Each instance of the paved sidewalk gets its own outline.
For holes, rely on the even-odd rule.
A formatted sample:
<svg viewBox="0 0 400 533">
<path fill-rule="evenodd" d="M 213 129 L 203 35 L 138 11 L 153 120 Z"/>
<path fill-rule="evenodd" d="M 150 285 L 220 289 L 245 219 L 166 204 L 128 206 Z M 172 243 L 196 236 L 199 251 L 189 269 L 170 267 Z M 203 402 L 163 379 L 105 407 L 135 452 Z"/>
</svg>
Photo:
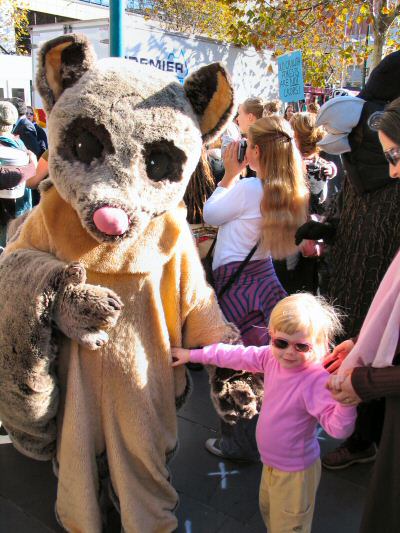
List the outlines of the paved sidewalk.
<svg viewBox="0 0 400 533">
<path fill-rule="evenodd" d="M 179 413 L 180 450 L 171 465 L 173 483 L 180 495 L 180 505 L 177 513 L 179 520 L 178 533 L 260 533 L 265 531 L 258 509 L 258 486 L 261 470 L 260 464 L 244 465 L 222 460 L 209 454 L 204 448 L 205 439 L 216 435 L 218 420 L 209 398 L 209 390 L 206 371 L 192 372 L 194 391 L 188 403 Z M 0 436 L 0 533 L 57 533 L 62 531 L 55 521 L 53 512 L 56 493 L 56 481 L 53 475 L 50 463 L 41 463 L 28 459 L 14 450 L 7 436 Z M 356 465 L 346 470 L 332 472 L 323 470 L 321 483 L 318 493 L 313 529 L 313 533 L 357 533 L 367 484 L 370 476 L 371 465 Z M 322 451 L 334 448 L 337 443 L 321 432 L 320 440 Z M 120 527 L 117 514 L 112 514 L 107 533 L 119 533 Z"/>
</svg>

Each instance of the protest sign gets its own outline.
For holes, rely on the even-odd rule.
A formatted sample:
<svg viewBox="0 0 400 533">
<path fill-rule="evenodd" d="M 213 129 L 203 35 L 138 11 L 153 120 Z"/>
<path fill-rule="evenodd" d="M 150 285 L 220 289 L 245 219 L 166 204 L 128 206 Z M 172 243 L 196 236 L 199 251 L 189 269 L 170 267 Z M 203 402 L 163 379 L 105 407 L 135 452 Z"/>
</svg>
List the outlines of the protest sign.
<svg viewBox="0 0 400 533">
<path fill-rule="evenodd" d="M 302 55 L 300 51 L 293 51 L 295 52 L 288 53 L 278 57 L 278 76 L 280 99 L 284 102 L 295 102 L 305 98 L 304 91 L 304 87 L 302 67 Z"/>
</svg>

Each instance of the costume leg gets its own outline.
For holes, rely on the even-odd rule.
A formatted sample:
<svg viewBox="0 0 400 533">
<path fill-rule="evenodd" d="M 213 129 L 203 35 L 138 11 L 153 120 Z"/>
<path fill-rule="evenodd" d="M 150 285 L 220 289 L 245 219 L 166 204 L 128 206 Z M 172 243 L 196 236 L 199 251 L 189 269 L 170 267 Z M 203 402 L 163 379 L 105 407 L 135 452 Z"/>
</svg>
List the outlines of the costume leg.
<svg viewBox="0 0 400 533">
<path fill-rule="evenodd" d="M 80 354 L 80 349 L 76 343 L 68 343 L 68 348 L 62 351 L 59 358 L 59 376 L 62 394 L 61 399 L 57 458 L 59 465 L 56 509 L 58 517 L 65 529 L 72 533 L 100 533 L 102 529 L 102 519 L 100 506 L 98 501 L 99 493 L 98 458 L 104 450 L 104 441 L 102 435 L 99 402 L 101 387 L 101 376 L 102 356 L 101 352 Z"/>
<path fill-rule="evenodd" d="M 103 397 L 103 414 L 108 463 L 112 485 L 111 492 L 113 501 L 120 512 L 123 530 L 127 533 L 170 533 L 176 529 L 177 521 L 174 512 L 178 502 L 177 493 L 170 483 L 170 476 L 166 464 L 167 456 L 176 447 L 177 433 L 177 425 L 172 372 L 159 382 L 161 386 L 169 385 L 170 393 L 160 392 L 156 386 L 152 387 L 150 377 L 148 384 L 143 389 L 132 383 L 132 376 L 119 374 L 109 367 Z M 160 401 L 164 402 L 162 414 Z"/>
<path fill-rule="evenodd" d="M 293 533 L 293 531 L 300 531 L 303 533 L 311 533 L 311 529 L 315 503 L 315 498 L 321 475 L 321 464 L 319 459 L 306 470 L 295 472 L 286 472 L 276 469 L 271 470 L 269 488 L 270 512 L 269 520 L 270 526 L 267 533 Z"/>
</svg>

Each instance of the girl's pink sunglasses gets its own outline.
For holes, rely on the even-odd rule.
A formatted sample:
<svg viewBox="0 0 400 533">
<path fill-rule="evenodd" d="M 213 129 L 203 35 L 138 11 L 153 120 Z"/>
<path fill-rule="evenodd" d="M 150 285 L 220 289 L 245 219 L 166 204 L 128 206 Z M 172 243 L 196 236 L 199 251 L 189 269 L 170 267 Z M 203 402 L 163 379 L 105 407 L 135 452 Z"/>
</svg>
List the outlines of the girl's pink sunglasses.
<svg viewBox="0 0 400 533">
<path fill-rule="evenodd" d="M 272 337 L 271 340 L 273 346 L 279 349 L 284 349 L 288 348 L 289 345 L 294 347 L 297 352 L 306 353 L 310 351 L 312 351 L 313 348 L 311 344 L 305 343 L 297 343 L 299 342 L 294 343 L 290 342 L 285 339 L 274 337 Z"/>
</svg>

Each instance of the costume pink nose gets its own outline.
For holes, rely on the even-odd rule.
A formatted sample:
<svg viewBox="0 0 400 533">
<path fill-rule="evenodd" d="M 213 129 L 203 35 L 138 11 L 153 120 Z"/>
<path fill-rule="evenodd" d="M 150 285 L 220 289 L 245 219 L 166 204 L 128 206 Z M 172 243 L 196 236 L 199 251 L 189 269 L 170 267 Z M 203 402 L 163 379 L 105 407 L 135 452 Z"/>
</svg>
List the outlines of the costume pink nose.
<svg viewBox="0 0 400 533">
<path fill-rule="evenodd" d="M 125 233 L 129 226 L 129 219 L 126 213 L 122 209 L 106 206 L 96 210 L 93 216 L 93 222 L 98 230 L 108 235 L 121 235 Z"/>
</svg>

